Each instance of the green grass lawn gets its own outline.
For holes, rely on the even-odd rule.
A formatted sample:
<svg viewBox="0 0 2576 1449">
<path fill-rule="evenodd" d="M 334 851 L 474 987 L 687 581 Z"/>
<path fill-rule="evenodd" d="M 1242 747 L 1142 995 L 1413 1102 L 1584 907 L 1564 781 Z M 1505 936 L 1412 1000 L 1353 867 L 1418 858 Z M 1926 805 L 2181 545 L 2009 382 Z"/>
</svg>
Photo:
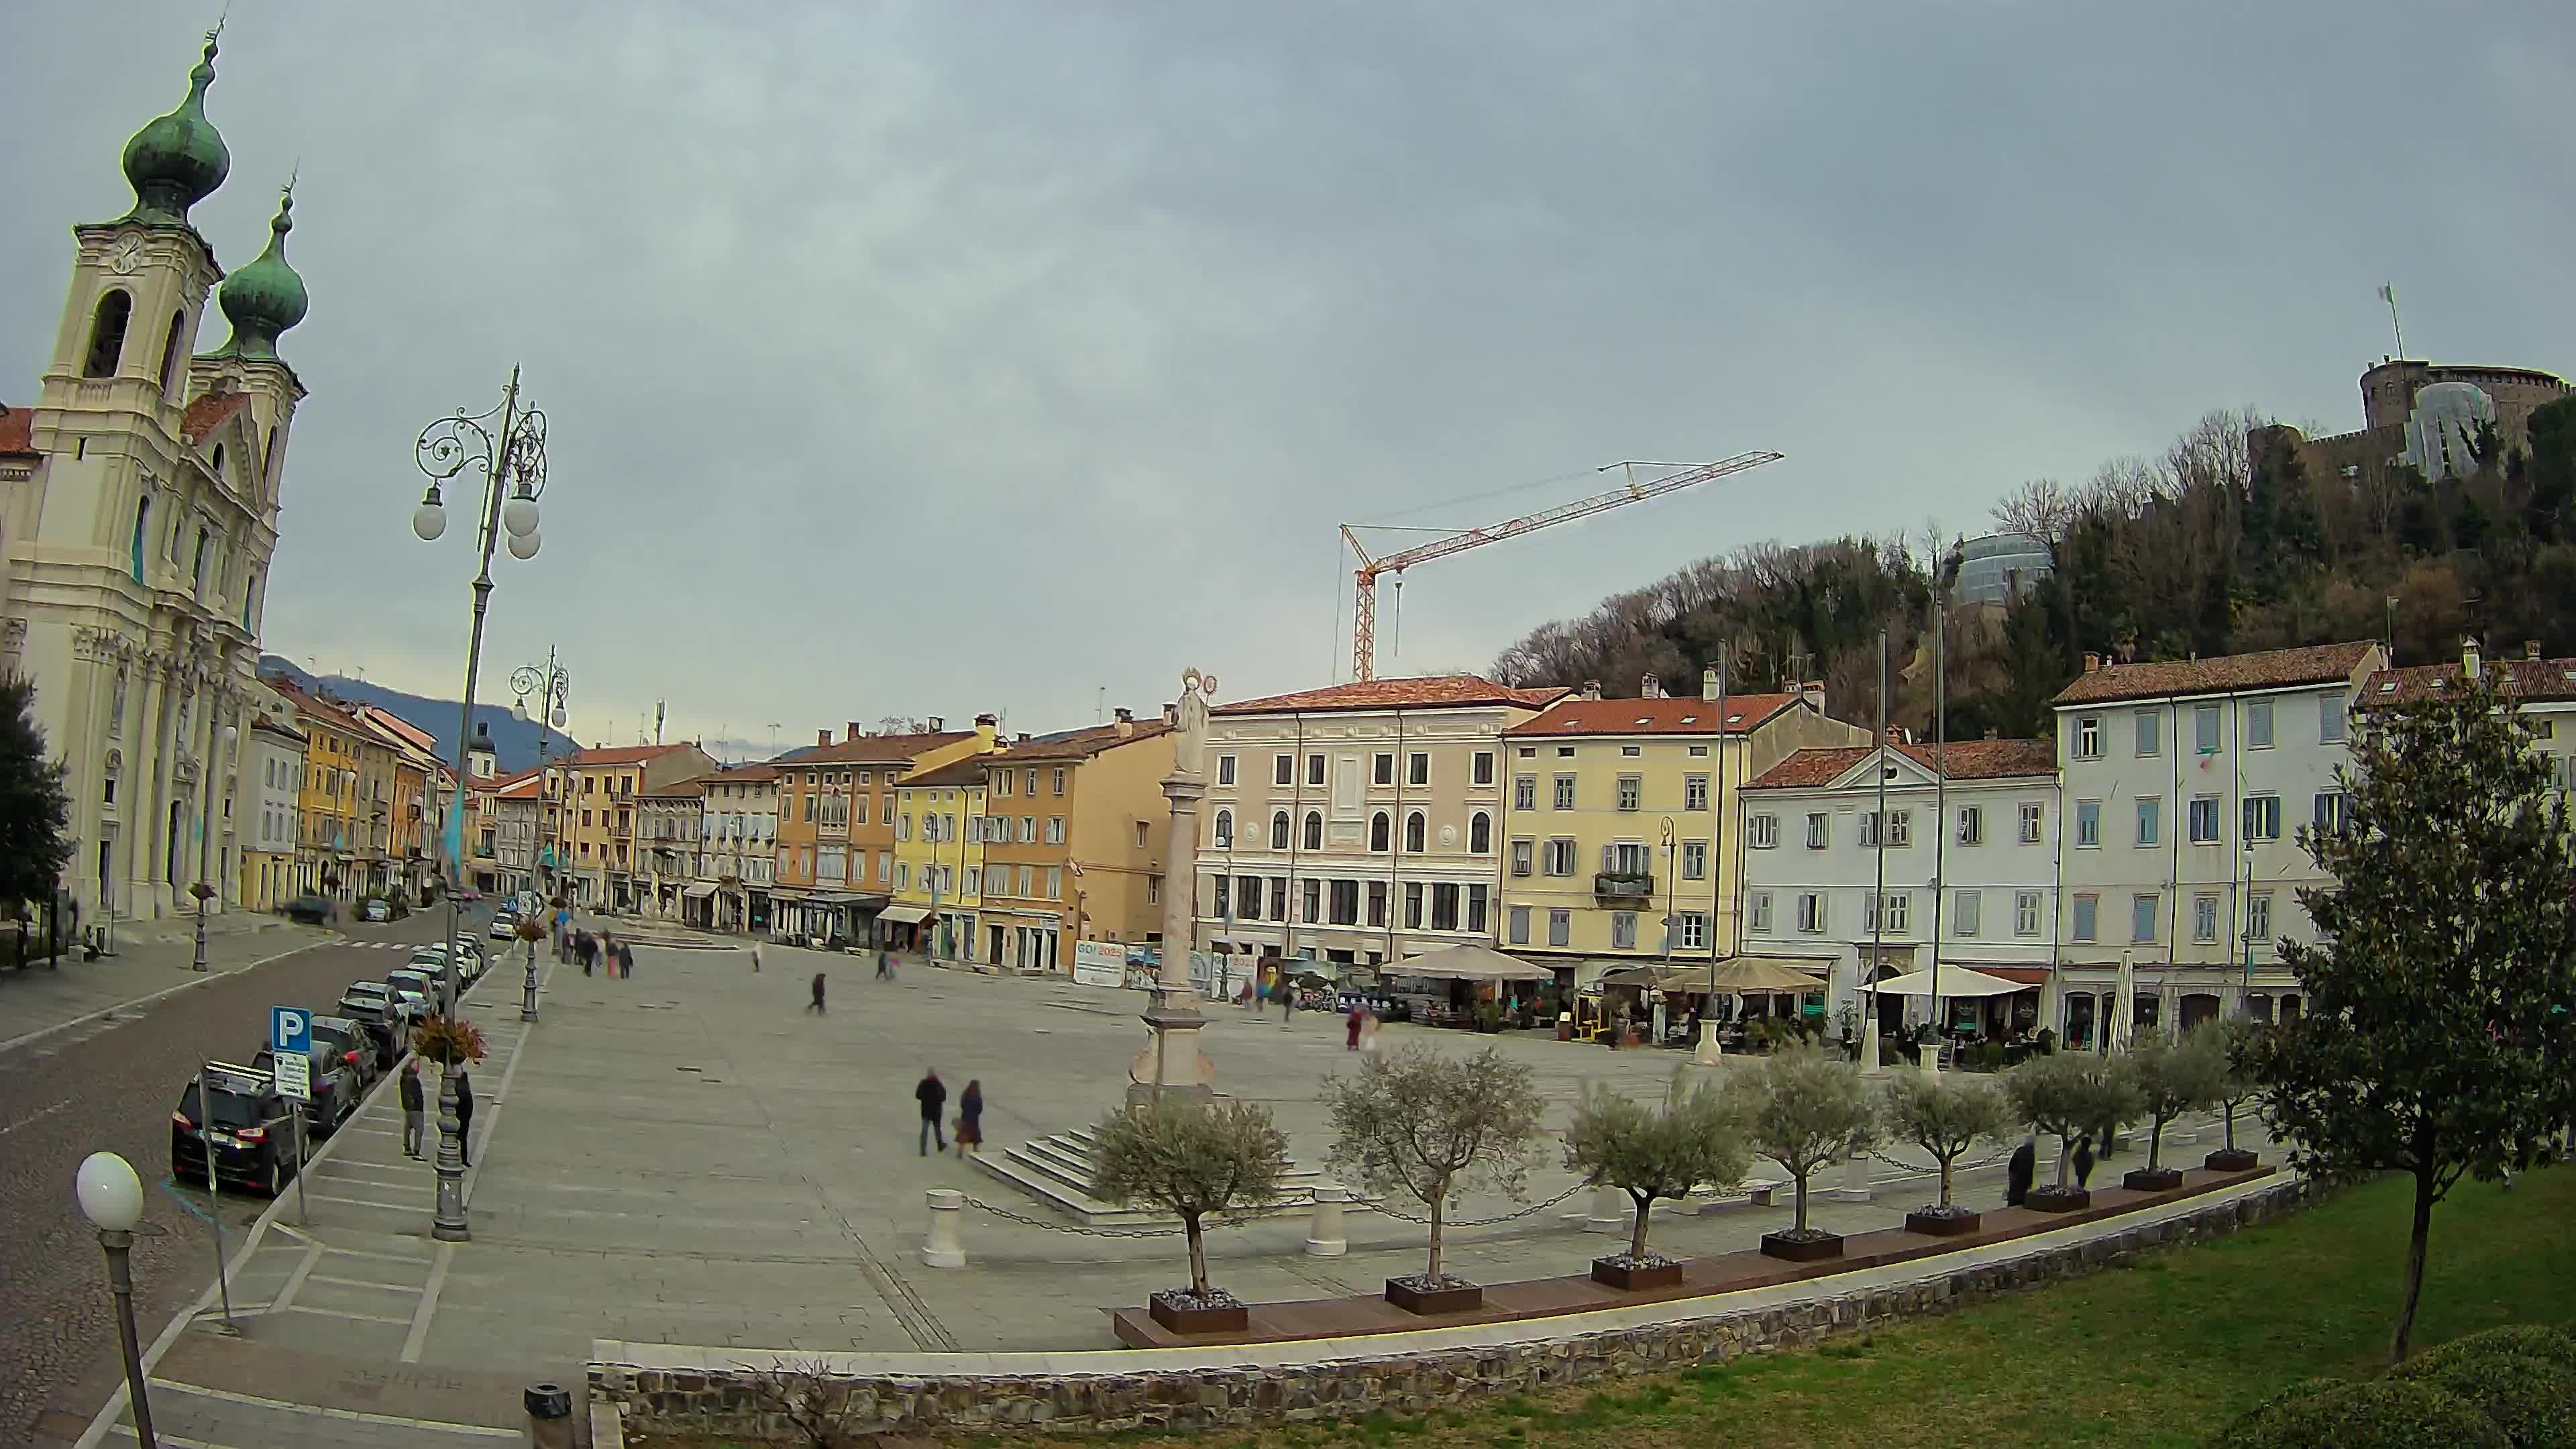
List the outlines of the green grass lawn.
<svg viewBox="0 0 2576 1449">
<path fill-rule="evenodd" d="M 1353 1444 L 1561 1446 L 1565 1449 L 1636 1449 L 1667 1445 L 1826 1446 L 2191 1445 L 2285 1384 L 2318 1374 L 2369 1375 L 2380 1368 L 2399 1301 L 2411 1184 L 2393 1179 L 2345 1192 L 2283 1222 L 1936 1318 L 1917 1320 L 1822 1347 L 1418 1417 L 1378 1414 L 1362 1421 L 1192 1435 L 1117 1435 L 1122 1442 L 1232 1449 Z M 2576 1323 L 2576 1167 L 2527 1174 L 2513 1192 L 2465 1181 L 2436 1212 L 2416 1347 L 2507 1322 Z"/>
</svg>

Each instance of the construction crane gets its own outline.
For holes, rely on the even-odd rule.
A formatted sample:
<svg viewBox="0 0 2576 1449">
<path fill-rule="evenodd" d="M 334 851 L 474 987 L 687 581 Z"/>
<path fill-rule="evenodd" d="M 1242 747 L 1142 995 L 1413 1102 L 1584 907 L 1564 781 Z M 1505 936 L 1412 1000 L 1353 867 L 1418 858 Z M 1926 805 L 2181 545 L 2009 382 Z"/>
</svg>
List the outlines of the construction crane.
<svg viewBox="0 0 2576 1449">
<path fill-rule="evenodd" d="M 1374 678 L 1374 641 L 1376 586 L 1381 574 L 1400 574 L 1408 567 L 1632 503 L 1640 502 L 1782 459 L 1783 453 L 1756 450 L 1706 465 L 1665 464 L 1628 461 L 1604 466 L 1599 472 L 1622 470 L 1628 479 L 1622 487 L 1483 527 L 1471 529 L 1373 559 L 1350 524 L 1341 525 L 1342 534 L 1360 563 L 1355 570 L 1356 594 L 1354 613 L 1354 679 L 1364 681 Z M 1679 470 L 1640 483 L 1634 469 L 1675 468 Z"/>
</svg>

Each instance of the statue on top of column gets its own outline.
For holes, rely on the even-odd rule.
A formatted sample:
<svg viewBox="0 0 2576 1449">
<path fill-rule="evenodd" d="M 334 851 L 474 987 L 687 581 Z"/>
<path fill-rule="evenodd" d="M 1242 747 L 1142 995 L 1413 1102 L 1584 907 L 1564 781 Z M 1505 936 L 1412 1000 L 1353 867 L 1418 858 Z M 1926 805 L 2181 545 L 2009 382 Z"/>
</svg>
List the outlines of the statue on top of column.
<svg viewBox="0 0 2576 1449">
<path fill-rule="evenodd" d="M 1196 779 L 1201 771 L 1209 714 L 1208 702 L 1213 696 L 1217 682 L 1216 677 L 1193 668 L 1185 669 L 1182 679 L 1183 689 L 1175 708 L 1175 774 Z"/>
</svg>

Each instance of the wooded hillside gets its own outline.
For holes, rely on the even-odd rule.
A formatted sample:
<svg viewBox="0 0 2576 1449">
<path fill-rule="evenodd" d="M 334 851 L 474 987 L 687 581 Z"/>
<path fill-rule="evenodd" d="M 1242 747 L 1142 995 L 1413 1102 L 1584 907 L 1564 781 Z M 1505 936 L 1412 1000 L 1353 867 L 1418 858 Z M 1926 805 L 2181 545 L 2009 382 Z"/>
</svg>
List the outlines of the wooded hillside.
<svg viewBox="0 0 2576 1449">
<path fill-rule="evenodd" d="M 1994 527 L 2027 533 L 2048 545 L 2056 572 L 2006 609 L 1952 609 L 1948 638 L 1950 737 L 2048 733 L 2048 700 L 2080 671 L 2086 650 L 2141 661 L 2390 636 L 2400 664 L 2454 657 L 2463 634 L 2515 653 L 2530 639 L 2554 655 L 2576 650 L 2576 395 L 2533 412 L 2529 447 L 2507 449 L 2488 436 L 2477 475 L 2430 484 L 2403 463 L 2364 479 L 2314 478 L 2253 410 L 2212 411 L 2157 457 L 2113 459 L 2080 486 L 2034 479 L 1996 503 Z M 1573 620 L 1543 625 L 1499 655 L 1491 674 L 1510 684 L 1602 682 L 1607 693 L 1634 695 L 1648 672 L 1681 693 L 1726 649 L 1733 690 L 1771 689 L 1795 677 L 1824 680 L 1830 713 L 1865 722 L 1873 712 L 1877 630 L 1891 634 L 1890 722 L 1928 731 L 1933 703 L 1928 650 L 1932 589 L 1956 570 L 1956 540 L 1892 533 L 1786 546 L 1770 541 L 1701 561 Z"/>
</svg>

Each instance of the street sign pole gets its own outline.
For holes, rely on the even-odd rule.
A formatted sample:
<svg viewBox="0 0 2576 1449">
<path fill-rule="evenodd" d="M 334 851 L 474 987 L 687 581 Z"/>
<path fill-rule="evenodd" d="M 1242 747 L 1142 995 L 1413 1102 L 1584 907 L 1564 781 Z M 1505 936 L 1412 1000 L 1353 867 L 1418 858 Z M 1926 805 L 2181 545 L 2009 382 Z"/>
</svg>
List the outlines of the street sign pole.
<svg viewBox="0 0 2576 1449">
<path fill-rule="evenodd" d="M 220 1215 L 219 1180 L 213 1136 L 214 1124 L 209 1080 L 202 1059 L 198 1073 L 199 1099 L 199 1141 L 204 1152 L 209 1200 L 209 1217 L 212 1228 L 225 1334 L 239 1337 L 239 1329 L 233 1318 L 225 1260 L 223 1228 Z"/>
<path fill-rule="evenodd" d="M 281 1096 L 291 1102 L 291 1132 L 295 1156 L 299 1223 L 309 1224 L 309 1201 L 305 1184 L 305 1110 L 312 1097 L 310 1079 L 311 1015 L 298 1007 L 273 1007 L 270 1045 L 274 1080 Z"/>
</svg>

